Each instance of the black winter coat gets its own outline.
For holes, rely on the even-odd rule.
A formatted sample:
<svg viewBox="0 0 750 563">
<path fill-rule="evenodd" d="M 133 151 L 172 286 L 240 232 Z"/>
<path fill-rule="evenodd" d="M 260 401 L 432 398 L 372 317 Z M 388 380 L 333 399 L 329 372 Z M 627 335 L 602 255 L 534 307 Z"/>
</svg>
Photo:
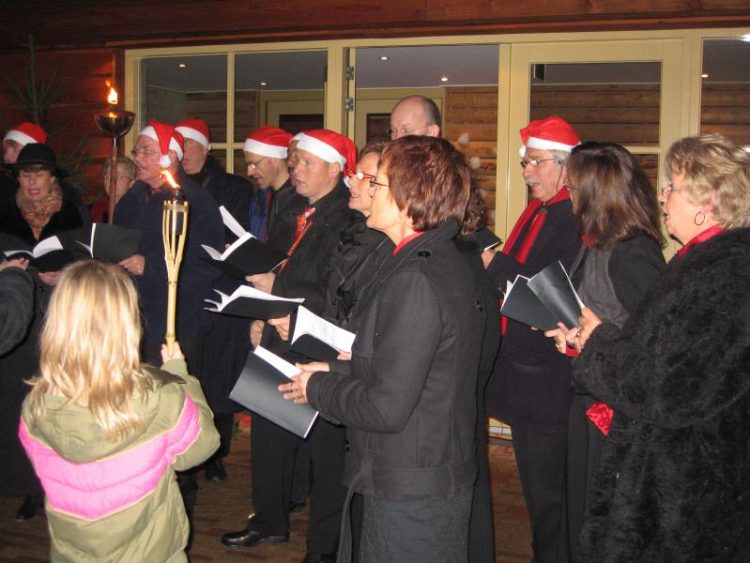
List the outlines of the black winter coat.
<svg viewBox="0 0 750 563">
<path fill-rule="evenodd" d="M 180 173 L 178 181 L 189 205 L 187 238 L 178 285 L 176 331 L 178 340 L 194 339 L 203 335 L 209 326 L 208 314 L 204 309 L 204 300 L 212 295 L 212 283 L 221 273 L 202 257 L 206 255 L 200 244 L 204 244 L 218 249 L 223 247 L 224 229 L 216 202 L 211 195 L 184 175 Z M 169 198 L 167 188 L 151 193 L 150 186 L 138 180 L 118 202 L 115 211 L 114 224 L 144 231 L 137 254 L 145 256 L 145 268 L 142 276 L 134 276 L 139 292 L 145 323 L 146 340 L 163 340 L 166 329 L 167 294 L 168 287 L 162 230 L 163 202 Z"/>
<path fill-rule="evenodd" d="M 0 356 L 9 351 L 25 337 L 34 313 L 34 283 L 30 275 L 22 268 L 10 267 L 0 271 Z"/>
<path fill-rule="evenodd" d="M 238 175 L 227 173 L 213 157 L 209 155 L 201 171 L 188 177 L 209 192 L 218 206 L 224 206 L 231 215 L 247 230 L 249 226 L 249 216 L 250 202 L 252 195 L 252 186 L 248 180 Z M 232 243 L 237 237 L 226 227 L 224 243 Z"/>
<path fill-rule="evenodd" d="M 465 255 L 453 242 L 458 226 L 452 222 L 416 238 L 383 263 L 376 279 L 360 299 L 366 304 L 355 321 L 358 328 L 351 362 L 332 362 L 330 373 L 315 375 L 308 381 L 307 392 L 310 401 L 327 419 L 346 425 L 350 446 L 346 459 L 345 484 L 358 493 L 394 500 L 447 496 L 472 487 L 476 476 L 475 428 L 477 375 L 486 313 L 481 309 L 481 290 Z"/>
<path fill-rule="evenodd" d="M 338 325 L 351 330 L 357 330 L 350 326 L 354 310 L 364 290 L 375 278 L 378 270 L 385 259 L 392 254 L 394 247 L 393 242 L 382 233 L 366 227 L 366 219 L 361 213 L 354 211 L 351 216 L 351 220 L 342 233 L 334 255 L 330 263 L 330 271 L 328 275 L 328 287 L 323 312 L 323 316 Z"/>
<path fill-rule="evenodd" d="M 315 212 L 309 220 L 312 224 L 302 238 L 283 269 L 275 279 L 272 291 L 274 295 L 286 297 L 304 297 L 304 306 L 317 315 L 323 315 L 326 292 L 331 271 L 330 263 L 342 233 L 350 223 L 354 212 L 348 208 L 348 188 L 340 181 L 334 190 L 314 203 Z M 300 361 L 306 358 L 289 351 L 289 343 L 281 340 L 275 328 L 267 324 L 264 328 L 262 345 L 267 348 L 291 361 Z"/>
<path fill-rule="evenodd" d="M 29 272 L 34 280 L 33 317 L 31 325 L 20 343 L 0 358 L 0 496 L 11 495 L 23 495 L 41 491 L 41 487 L 17 436 L 18 423 L 23 400 L 31 388 L 24 382 L 38 372 L 39 360 L 38 339 L 44 315 L 53 288 L 41 282 L 35 274 L 35 270 L 30 267 Z M 20 241 L 32 247 L 36 242 L 31 229 L 24 219 L 15 202 L 15 197 L 4 201 L 0 206 L 0 241 L 1 250 L 18 250 Z M 80 228 L 88 223 L 88 214 L 73 202 L 64 198 L 61 210 L 53 215 L 42 231 L 41 239 Z"/>
<path fill-rule="evenodd" d="M 299 195 L 288 180 L 279 190 L 274 193 L 267 221 L 268 235 L 267 244 L 280 252 L 287 253 L 293 243 L 296 227 L 296 216 L 304 211 L 307 199 Z"/>
<path fill-rule="evenodd" d="M 198 373 L 203 391 L 212 411 L 225 413 L 237 411 L 237 404 L 227 398 L 243 366 L 250 348 L 248 336 L 249 323 L 248 319 L 217 314 L 210 314 L 210 328 L 204 340 L 204 352 L 202 356 L 202 364 Z M 188 176 L 212 196 L 217 205 L 224 206 L 245 230 L 249 230 L 249 214 L 252 186 L 248 180 L 237 175 L 228 174 L 213 157 L 208 156 L 203 168 L 199 173 Z M 239 280 L 227 275 L 222 275 L 214 283 L 213 288 L 230 295 L 245 280 Z M 237 237 L 225 226 L 224 231 L 224 243 L 232 243 Z"/>
<path fill-rule="evenodd" d="M 533 330 L 526 325 L 508 318 L 507 329 L 493 376 L 487 388 L 487 411 L 489 415 L 525 430 L 543 434 L 566 431 L 569 409 L 573 396 L 570 375 L 570 360 L 556 351 L 554 341 L 545 337 L 543 331 Z M 524 264 L 518 263 L 514 258 L 524 238 L 523 232 L 508 256 L 498 251 L 488 268 L 488 273 L 498 291 L 505 292 L 507 281 L 514 281 L 517 275 L 532 276 L 559 259 L 568 272 L 580 245 L 578 222 L 572 212 L 570 200 L 565 200 L 546 208 L 547 218 Z"/>
<path fill-rule="evenodd" d="M 581 537 L 582 561 L 601 563 L 627 562 L 658 563 L 746 562 L 750 559 L 750 307 L 750 229 L 738 228 L 698 245 L 681 258 L 675 257 L 621 331 L 607 322 L 595 330 L 575 366 L 574 380 L 594 397 L 613 406 L 615 413 L 595 477 L 595 488 Z"/>
</svg>

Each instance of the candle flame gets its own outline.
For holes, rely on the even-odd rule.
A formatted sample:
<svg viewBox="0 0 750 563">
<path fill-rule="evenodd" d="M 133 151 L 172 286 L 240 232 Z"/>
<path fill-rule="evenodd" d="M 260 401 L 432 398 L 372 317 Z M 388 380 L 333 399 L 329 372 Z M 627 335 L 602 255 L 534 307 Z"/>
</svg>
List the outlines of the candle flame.
<svg viewBox="0 0 750 563">
<path fill-rule="evenodd" d="M 164 176 L 166 180 L 170 185 L 173 189 L 179 189 L 180 187 L 173 176 L 169 170 L 163 169 L 161 172 L 162 176 Z"/>
<path fill-rule="evenodd" d="M 117 92 L 114 88 L 109 81 L 106 81 L 106 85 L 109 89 L 107 100 L 110 105 L 117 105 L 118 101 L 118 96 Z"/>
</svg>

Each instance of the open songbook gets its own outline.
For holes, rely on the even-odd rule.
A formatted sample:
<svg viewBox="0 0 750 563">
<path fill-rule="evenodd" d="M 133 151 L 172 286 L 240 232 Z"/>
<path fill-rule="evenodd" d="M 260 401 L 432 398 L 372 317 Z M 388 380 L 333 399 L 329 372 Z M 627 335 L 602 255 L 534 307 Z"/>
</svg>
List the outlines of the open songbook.
<svg viewBox="0 0 750 563">
<path fill-rule="evenodd" d="M 356 335 L 316 315 L 303 306 L 298 306 L 291 339 L 291 349 L 318 361 L 328 361 L 335 360 L 340 352 L 350 352 Z"/>
<path fill-rule="evenodd" d="M 69 249 L 64 247 L 58 236 L 52 236 L 44 239 L 39 242 L 31 249 L 26 248 L 14 249 L 10 249 L 3 252 L 3 259 L 8 260 L 22 258 L 30 261 L 30 266 L 35 268 L 41 272 L 51 272 L 61 270 L 64 266 L 76 260 L 73 254 Z"/>
<path fill-rule="evenodd" d="M 218 295 L 219 301 L 205 299 L 205 301 L 214 307 L 206 307 L 206 310 L 230 315 L 255 319 L 264 319 L 284 317 L 289 314 L 304 302 L 304 298 L 283 298 L 259 290 L 249 285 L 241 285 L 230 296 L 218 290 L 214 290 Z"/>
<path fill-rule="evenodd" d="M 290 377 L 300 372 L 298 368 L 259 345 L 254 351 L 249 353 L 244 367 L 229 397 L 236 402 L 302 438 L 306 438 L 318 415 L 318 411 L 308 404 L 299 404 L 284 399 L 277 386 L 289 382 Z"/>
<path fill-rule="evenodd" d="M 105 223 L 95 223 L 91 225 L 89 244 L 79 243 L 94 258 L 108 262 L 117 263 L 137 253 L 142 236 L 142 231 Z"/>
<path fill-rule="evenodd" d="M 223 272 L 236 279 L 243 279 L 248 275 L 270 272 L 285 260 L 288 256 L 273 249 L 243 229 L 233 216 L 221 205 L 220 210 L 224 225 L 229 229 L 239 238 L 225 250 L 221 252 L 207 245 L 201 245 L 207 254 L 206 259 Z"/>
<path fill-rule="evenodd" d="M 549 330 L 557 328 L 557 323 L 561 322 L 569 328 L 577 326 L 583 305 L 561 263 L 557 261 L 549 265 L 531 278 L 517 276 L 513 283 L 509 282 L 501 310 L 502 314 L 510 318 L 541 330 Z"/>
</svg>

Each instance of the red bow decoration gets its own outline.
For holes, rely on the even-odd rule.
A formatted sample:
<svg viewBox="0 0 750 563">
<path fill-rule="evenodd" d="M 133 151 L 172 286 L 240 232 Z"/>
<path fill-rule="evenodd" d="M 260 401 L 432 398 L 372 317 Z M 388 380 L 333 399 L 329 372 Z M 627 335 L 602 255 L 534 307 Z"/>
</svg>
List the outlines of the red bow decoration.
<svg viewBox="0 0 750 563">
<path fill-rule="evenodd" d="M 606 436 L 609 432 L 614 411 L 613 409 L 603 402 L 596 402 L 586 411 L 586 415 L 597 428 Z"/>
</svg>

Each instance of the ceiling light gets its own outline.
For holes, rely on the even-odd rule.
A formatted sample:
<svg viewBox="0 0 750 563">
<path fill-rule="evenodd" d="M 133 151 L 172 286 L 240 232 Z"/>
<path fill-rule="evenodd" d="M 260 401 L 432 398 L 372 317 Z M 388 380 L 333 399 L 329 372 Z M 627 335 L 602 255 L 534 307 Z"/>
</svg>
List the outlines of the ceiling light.
<svg viewBox="0 0 750 563">
<path fill-rule="evenodd" d="M 267 86 L 267 82 L 263 81 L 261 81 L 260 84 L 261 87 L 263 87 Z"/>
<path fill-rule="evenodd" d="M 379 57 L 379 60 L 384 61 L 386 61 L 390 59 L 390 57 L 384 55 Z"/>
<path fill-rule="evenodd" d="M 442 76 L 440 79 L 441 82 L 448 82 L 448 80 L 449 80 L 447 76 Z"/>
<path fill-rule="evenodd" d="M 179 62 L 178 67 L 182 69 L 187 68 L 187 64 L 185 63 L 180 63 Z"/>
<path fill-rule="evenodd" d="M 701 77 L 704 78 L 704 79 L 709 77 L 709 74 L 705 73 L 701 74 Z"/>
</svg>

